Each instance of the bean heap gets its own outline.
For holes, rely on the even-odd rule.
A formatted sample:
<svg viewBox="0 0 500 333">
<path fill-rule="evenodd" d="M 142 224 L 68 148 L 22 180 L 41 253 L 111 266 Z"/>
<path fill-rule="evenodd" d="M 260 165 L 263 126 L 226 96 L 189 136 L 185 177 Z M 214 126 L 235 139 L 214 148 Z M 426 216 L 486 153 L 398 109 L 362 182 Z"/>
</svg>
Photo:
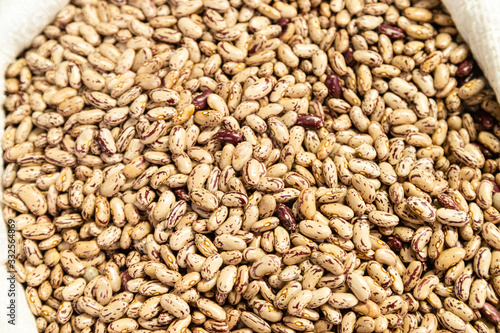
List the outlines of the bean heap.
<svg viewBox="0 0 500 333">
<path fill-rule="evenodd" d="M 500 147 L 499 104 L 439 0 L 301 0 L 288 2 L 259 0 L 73 0 L 33 42 L 32 47 L 7 69 L 4 136 L 3 217 L 15 224 L 16 280 L 26 284 L 26 296 L 39 332 L 54 333 L 189 333 L 291 333 L 295 332 L 426 333 L 490 333 L 500 329 L 500 229 L 500 174 L 498 170 Z"/>
</svg>

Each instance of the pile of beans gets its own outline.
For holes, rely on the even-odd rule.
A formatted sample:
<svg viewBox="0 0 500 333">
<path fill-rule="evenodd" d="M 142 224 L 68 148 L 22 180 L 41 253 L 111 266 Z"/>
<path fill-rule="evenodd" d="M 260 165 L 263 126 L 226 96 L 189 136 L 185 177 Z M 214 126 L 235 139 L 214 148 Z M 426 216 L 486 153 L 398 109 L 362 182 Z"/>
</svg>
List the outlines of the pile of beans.
<svg viewBox="0 0 500 333">
<path fill-rule="evenodd" d="M 492 333 L 500 329 L 500 231 L 496 224 L 500 223 L 500 127 L 494 117 L 500 115 L 500 105 L 439 0 L 301 0 L 288 2 L 257 0 L 73 0 L 35 40 L 32 45 L 6 72 L 6 121 L 2 143 L 5 165 L 2 178 L 4 219 L 15 224 L 16 279 L 26 285 L 26 296 L 39 332 L 54 333 L 229 333 L 357 332 L 362 333 Z"/>
</svg>

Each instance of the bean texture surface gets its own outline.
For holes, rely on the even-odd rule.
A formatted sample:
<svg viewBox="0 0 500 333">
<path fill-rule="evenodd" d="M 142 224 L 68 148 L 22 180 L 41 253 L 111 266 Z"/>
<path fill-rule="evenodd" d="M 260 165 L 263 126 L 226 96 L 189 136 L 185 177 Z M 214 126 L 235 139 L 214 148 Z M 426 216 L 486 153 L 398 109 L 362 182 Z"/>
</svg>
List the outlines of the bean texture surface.
<svg viewBox="0 0 500 333">
<path fill-rule="evenodd" d="M 5 165 L 2 180 L 3 218 L 14 226 L 16 252 L 13 267 L 17 281 L 24 284 L 26 297 L 40 333 L 292 333 L 296 332 L 383 333 L 487 333 L 500 331 L 500 104 L 439 0 L 72 0 L 6 71 L 5 124 L 1 143 Z"/>
</svg>

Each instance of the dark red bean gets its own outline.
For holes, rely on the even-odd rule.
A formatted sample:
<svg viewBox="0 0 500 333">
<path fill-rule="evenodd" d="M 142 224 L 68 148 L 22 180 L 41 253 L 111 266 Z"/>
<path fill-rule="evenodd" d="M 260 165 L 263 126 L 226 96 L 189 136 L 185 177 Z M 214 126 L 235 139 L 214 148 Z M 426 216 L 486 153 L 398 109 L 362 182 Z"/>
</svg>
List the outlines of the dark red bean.
<svg viewBox="0 0 500 333">
<path fill-rule="evenodd" d="M 470 74 L 469 76 L 465 78 L 457 77 L 456 75 L 457 82 L 457 86 L 459 87 L 463 86 L 463 85 L 471 80 L 472 79 L 467 79 L 472 76 Z"/>
<path fill-rule="evenodd" d="M 381 25 L 377 28 L 379 32 L 386 35 L 390 38 L 396 39 L 400 39 L 405 38 L 405 34 L 403 30 L 401 28 L 393 26 L 387 25 Z"/>
<path fill-rule="evenodd" d="M 290 20 L 289 18 L 283 18 L 279 19 L 276 23 L 278 25 L 282 27 L 282 28 L 291 21 Z"/>
<path fill-rule="evenodd" d="M 326 76 L 325 84 L 327 87 L 331 96 L 334 98 L 341 98 L 342 96 L 343 89 L 340 83 L 340 78 L 336 75 L 334 74 Z"/>
<path fill-rule="evenodd" d="M 201 110 L 206 109 L 207 105 L 207 99 L 210 94 L 214 92 L 213 91 L 209 89 L 207 89 L 195 97 L 193 98 L 193 102 L 192 102 L 195 107 L 196 110 Z"/>
<path fill-rule="evenodd" d="M 473 68 L 469 75 L 468 75 L 464 77 L 459 77 L 457 76 L 458 85 L 461 86 L 473 80 L 474 79 L 479 78 L 484 75 L 482 73 L 482 72 L 477 66 Z"/>
<path fill-rule="evenodd" d="M 482 308 L 480 308 L 480 311 L 483 316 L 490 322 L 494 324 L 498 324 L 500 321 L 500 314 L 498 310 L 491 304 L 486 302 Z"/>
<path fill-rule="evenodd" d="M 191 202 L 190 197 L 186 189 L 182 188 L 174 190 L 174 194 L 175 194 L 178 200 L 184 200 L 187 202 Z"/>
<path fill-rule="evenodd" d="M 458 67 L 456 73 L 456 75 L 460 77 L 464 77 L 468 76 L 471 72 L 474 66 L 473 61 L 472 59 L 467 59 L 461 63 Z"/>
<path fill-rule="evenodd" d="M 355 63 L 355 61 L 353 55 L 354 52 L 353 51 L 350 47 L 348 50 L 343 53 L 347 65 L 352 67 Z"/>
<path fill-rule="evenodd" d="M 399 252 L 402 248 L 402 242 L 397 238 L 393 236 L 389 236 L 386 242 L 389 247 L 390 247 L 392 251 L 397 252 Z"/>
<path fill-rule="evenodd" d="M 319 129 L 323 127 L 324 123 L 321 117 L 315 115 L 309 114 L 299 114 L 295 125 L 301 126 L 307 129 Z"/>
<path fill-rule="evenodd" d="M 218 131 L 215 137 L 217 140 L 223 143 L 227 143 L 236 144 L 242 141 L 243 137 L 241 133 L 239 131 L 226 129 L 223 129 Z"/>
<path fill-rule="evenodd" d="M 277 216 L 284 228 L 288 230 L 289 231 L 295 231 L 297 228 L 297 223 L 292 213 L 288 207 L 285 205 L 280 203 L 277 205 L 276 212 Z"/>
<path fill-rule="evenodd" d="M 486 158 L 493 158 L 494 156 L 494 154 L 488 149 L 482 145 L 478 143 L 471 143 L 474 145 L 479 148 L 481 152 L 484 156 Z"/>
<path fill-rule="evenodd" d="M 440 205 L 445 208 L 449 209 L 460 210 L 460 206 L 453 200 L 451 196 L 447 195 L 448 194 L 440 193 L 442 194 L 438 194 L 437 198 Z"/>
<path fill-rule="evenodd" d="M 496 122 L 495 118 L 490 114 L 486 112 L 482 111 L 480 111 L 479 113 L 478 111 L 479 121 L 480 121 L 482 126 L 487 130 L 489 130 L 493 128 L 495 126 Z"/>
</svg>

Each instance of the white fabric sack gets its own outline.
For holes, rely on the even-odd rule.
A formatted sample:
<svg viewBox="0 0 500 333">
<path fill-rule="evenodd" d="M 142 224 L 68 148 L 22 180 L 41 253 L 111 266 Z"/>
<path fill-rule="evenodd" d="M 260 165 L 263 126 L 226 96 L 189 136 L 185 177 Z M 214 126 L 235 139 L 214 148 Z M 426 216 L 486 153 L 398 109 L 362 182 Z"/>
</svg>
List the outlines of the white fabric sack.
<svg viewBox="0 0 500 333">
<path fill-rule="evenodd" d="M 442 0 L 452 16 L 457 27 L 461 34 L 468 43 L 474 56 L 497 95 L 500 96 L 500 23 L 497 18 L 500 13 L 500 1 L 494 0 Z M 70 1 L 68 0 L 0 0 L 0 33 L 2 45 L 0 49 L 0 106 L 4 101 L 4 74 L 7 67 L 26 48 L 31 44 L 32 39 L 42 31 L 44 27 L 50 23 L 58 12 Z M 7 255 L 7 228 L 0 213 L 0 257 L 0 325 L 2 332 L 11 333 L 36 333 L 35 319 L 28 307 L 23 286 L 16 282 L 15 290 L 16 294 L 15 300 L 16 312 L 15 326 L 9 324 L 8 307 L 10 300 L 8 296 L 10 284 L 6 267 Z M 0 111 L 0 135 L 3 136 L 4 113 Z M 0 158 L 0 169 L 3 169 L 3 160 Z"/>
<path fill-rule="evenodd" d="M 500 22 L 498 18 L 500 14 L 500 1 L 496 0 L 442 0 L 451 15 L 456 26 L 461 35 L 469 45 L 474 57 L 497 96 L 500 96 Z"/>
<path fill-rule="evenodd" d="M 2 45 L 0 49 L 0 105 L 3 105 L 5 99 L 4 88 L 4 74 L 7 68 L 25 48 L 29 47 L 33 38 L 40 34 L 44 27 L 52 22 L 58 12 L 67 4 L 70 0 L 0 0 L 0 38 Z M 15 281 L 15 295 L 14 299 L 15 311 L 15 326 L 10 324 L 8 315 L 10 311 L 8 307 L 12 299 L 9 295 L 11 285 L 6 265 L 8 253 L 7 227 L 3 220 L 4 215 L 0 214 L 0 322 L 1 332 L 10 333 L 36 333 L 35 319 L 28 306 L 25 296 L 24 287 Z M 3 137 L 5 115 L 3 109 L 0 113 L 0 136 Z M 0 168 L 3 173 L 3 159 L 0 159 Z"/>
</svg>

